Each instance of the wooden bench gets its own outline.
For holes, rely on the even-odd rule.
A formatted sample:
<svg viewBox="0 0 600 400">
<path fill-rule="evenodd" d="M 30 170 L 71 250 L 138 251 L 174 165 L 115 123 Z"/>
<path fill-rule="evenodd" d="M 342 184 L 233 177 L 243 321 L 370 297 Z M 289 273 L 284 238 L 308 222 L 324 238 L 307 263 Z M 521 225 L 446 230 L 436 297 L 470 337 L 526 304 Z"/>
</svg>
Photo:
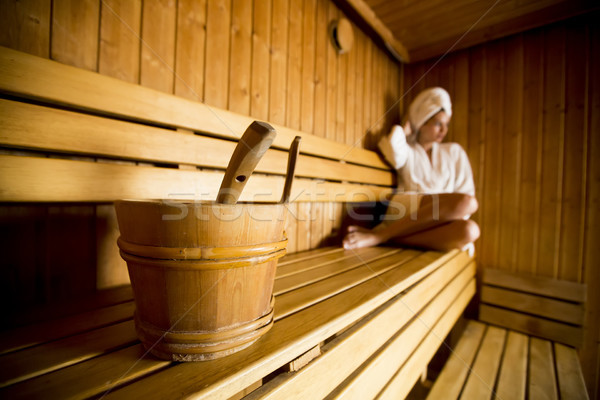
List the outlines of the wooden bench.
<svg viewBox="0 0 600 400">
<path fill-rule="evenodd" d="M 217 360 L 191 363 L 174 363 L 158 360 L 146 354 L 137 340 L 132 319 L 133 306 L 131 300 L 52 322 L 20 328 L 3 334 L 3 346 L 0 367 L 0 395 L 5 398 L 81 398 L 104 395 L 108 398 L 169 398 L 193 395 L 199 398 L 229 398 L 246 389 L 263 385 L 247 398 L 322 398 L 328 395 L 339 397 L 354 395 L 364 398 L 376 397 L 391 381 L 400 394 L 408 392 L 456 321 L 475 292 L 475 268 L 473 260 L 464 252 L 454 251 L 442 253 L 379 247 L 352 252 L 336 248 L 325 248 L 288 256 L 280 262 L 276 278 L 275 323 L 272 329 L 250 348 Z M 301 357 L 307 352 L 317 357 L 299 370 L 288 372 L 292 361 L 303 363 Z M 402 398 L 397 392 L 392 398 Z"/>
<path fill-rule="evenodd" d="M 275 324 L 269 332 L 249 348 L 218 360 L 192 363 L 172 363 L 149 357 L 136 338 L 132 316 L 134 307 L 129 287 L 91 294 L 91 301 L 77 301 L 51 319 L 54 309 L 49 306 L 20 318 L 24 324 L 2 332 L 0 356 L 0 394 L 3 398 L 44 397 L 73 398 L 102 397 L 125 398 L 138 397 L 167 398 L 191 396 L 214 399 L 247 396 L 251 398 L 402 397 L 411 389 L 475 292 L 475 263 L 467 253 L 454 250 L 444 253 L 381 247 L 347 252 L 334 246 L 289 254 L 279 262 L 275 284 Z M 74 203 L 110 203 L 119 198 L 163 198 L 214 199 L 232 150 L 252 118 L 0 47 L 0 200 L 3 204 Z M 343 214 L 335 215 L 335 222 L 316 222 L 300 212 L 321 202 L 338 205 L 380 200 L 394 187 L 394 173 L 373 153 L 275 125 L 278 136 L 244 189 L 242 200 L 277 201 L 282 193 L 288 146 L 296 135 L 303 136 L 287 233 L 299 241 L 310 232 L 312 248 L 333 231 Z M 110 265 L 120 261 L 115 253 Z"/>
<path fill-rule="evenodd" d="M 480 298 L 480 321 L 469 321 L 441 374 L 435 381 L 428 397 L 432 399 L 483 398 L 518 399 L 533 398 L 558 399 L 584 399 L 588 398 L 579 360 L 575 347 L 581 347 L 584 322 L 584 303 L 586 299 L 586 285 L 570 282 L 538 277 L 531 277 L 493 269 L 484 269 Z"/>
</svg>

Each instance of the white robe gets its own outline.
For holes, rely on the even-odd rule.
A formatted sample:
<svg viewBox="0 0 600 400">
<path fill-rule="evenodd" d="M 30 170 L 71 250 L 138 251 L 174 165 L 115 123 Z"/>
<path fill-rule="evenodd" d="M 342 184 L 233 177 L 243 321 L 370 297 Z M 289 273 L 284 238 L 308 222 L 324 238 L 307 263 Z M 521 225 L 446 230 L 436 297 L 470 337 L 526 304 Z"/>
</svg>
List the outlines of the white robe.
<svg viewBox="0 0 600 400">
<path fill-rule="evenodd" d="M 378 145 L 387 161 L 397 170 L 403 184 L 405 192 L 430 193 L 461 193 L 475 196 L 475 190 L 471 166 L 466 153 L 458 143 L 433 143 L 431 157 L 431 162 L 423 147 L 419 143 L 411 144 L 407 143 L 403 127 L 395 125 L 389 135 L 381 139 Z"/>
</svg>

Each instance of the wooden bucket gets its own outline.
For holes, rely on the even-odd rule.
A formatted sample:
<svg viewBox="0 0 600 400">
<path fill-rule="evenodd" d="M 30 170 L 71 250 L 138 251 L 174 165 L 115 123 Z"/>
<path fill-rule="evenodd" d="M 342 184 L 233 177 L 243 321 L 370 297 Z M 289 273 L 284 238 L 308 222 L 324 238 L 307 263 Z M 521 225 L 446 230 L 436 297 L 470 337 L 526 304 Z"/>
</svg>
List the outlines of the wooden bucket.
<svg viewBox="0 0 600 400">
<path fill-rule="evenodd" d="M 144 346 L 153 354 L 160 358 L 178 361 L 193 361 L 213 359 L 233 353 L 249 346 L 270 329 L 273 322 L 273 288 L 277 259 L 284 255 L 287 242 L 284 232 L 285 204 L 239 203 L 232 205 L 201 202 L 150 201 L 122 200 L 115 203 L 121 236 L 118 240 L 121 255 L 127 263 L 136 305 L 135 322 L 137 333 Z"/>
</svg>

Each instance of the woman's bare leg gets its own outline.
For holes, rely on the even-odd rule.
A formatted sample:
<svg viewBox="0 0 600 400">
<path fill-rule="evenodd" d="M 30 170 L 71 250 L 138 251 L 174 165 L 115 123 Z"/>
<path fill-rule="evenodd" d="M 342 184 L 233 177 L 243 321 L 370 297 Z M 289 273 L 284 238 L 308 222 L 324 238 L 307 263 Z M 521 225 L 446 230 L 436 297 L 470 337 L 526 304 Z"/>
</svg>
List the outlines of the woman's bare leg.
<svg viewBox="0 0 600 400">
<path fill-rule="evenodd" d="M 382 229 L 368 230 L 354 226 L 349 226 L 347 234 L 343 241 L 343 246 L 348 249 L 374 246 L 393 239 L 399 239 L 413 235 L 419 232 L 426 231 L 438 226 L 446 224 L 452 221 L 461 220 L 466 216 L 474 213 L 478 206 L 476 199 L 472 196 L 456 193 L 443 193 L 445 194 L 427 195 L 423 196 L 416 212 L 411 214 L 407 214 Z"/>
</svg>

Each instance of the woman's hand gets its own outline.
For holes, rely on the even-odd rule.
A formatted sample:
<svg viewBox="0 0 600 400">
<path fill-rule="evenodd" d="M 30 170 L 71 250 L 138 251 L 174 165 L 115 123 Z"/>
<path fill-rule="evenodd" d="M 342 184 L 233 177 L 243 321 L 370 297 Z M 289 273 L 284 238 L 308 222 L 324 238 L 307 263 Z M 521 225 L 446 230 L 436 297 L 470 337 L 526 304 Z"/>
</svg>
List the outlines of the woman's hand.
<svg viewBox="0 0 600 400">
<path fill-rule="evenodd" d="M 406 120 L 402 127 L 406 136 L 408 137 L 413 134 L 410 122 L 409 120 Z"/>
</svg>

